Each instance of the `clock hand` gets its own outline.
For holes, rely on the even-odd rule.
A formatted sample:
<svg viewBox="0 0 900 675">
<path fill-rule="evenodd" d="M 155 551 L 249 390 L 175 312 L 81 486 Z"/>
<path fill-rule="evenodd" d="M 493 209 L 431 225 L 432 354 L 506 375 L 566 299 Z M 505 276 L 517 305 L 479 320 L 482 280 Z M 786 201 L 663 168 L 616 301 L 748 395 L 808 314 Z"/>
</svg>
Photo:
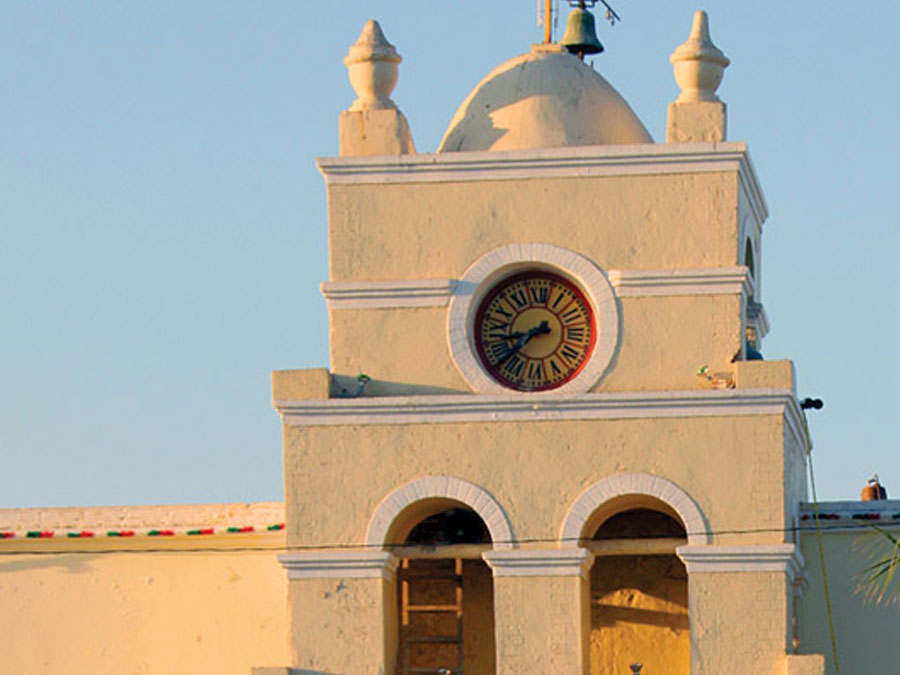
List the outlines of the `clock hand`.
<svg viewBox="0 0 900 675">
<path fill-rule="evenodd" d="M 497 367 L 500 367 L 508 360 L 519 351 L 534 337 L 538 335 L 549 334 L 551 331 L 548 320 L 544 320 L 537 326 L 533 327 L 526 333 L 521 336 L 511 348 L 509 352 L 497 363 Z"/>
<path fill-rule="evenodd" d="M 533 337 L 538 335 L 549 334 L 551 331 L 548 320 L 544 320 L 537 326 L 531 329 L 528 334 L 529 339 Z"/>
</svg>

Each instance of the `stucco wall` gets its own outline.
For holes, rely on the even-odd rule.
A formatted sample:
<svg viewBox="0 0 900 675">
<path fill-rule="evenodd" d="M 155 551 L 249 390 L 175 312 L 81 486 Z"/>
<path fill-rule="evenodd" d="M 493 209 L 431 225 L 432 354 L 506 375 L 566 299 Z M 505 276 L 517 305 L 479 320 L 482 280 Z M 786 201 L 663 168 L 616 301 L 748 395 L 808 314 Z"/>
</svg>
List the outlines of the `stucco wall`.
<svg viewBox="0 0 900 675">
<path fill-rule="evenodd" d="M 19 675 L 123 674 L 168 675 L 175 673 L 215 673 L 223 675 L 248 675 L 252 666 L 288 664 L 287 581 L 275 555 L 284 542 L 282 531 L 260 534 L 148 537 L 141 529 L 132 536 L 111 538 L 101 531 L 88 540 L 61 538 L 29 540 L 20 535 L 0 541 L 0 672 Z M 0 529 L 28 521 L 46 531 L 54 525 L 68 528 L 82 526 L 119 527 L 136 522 L 121 515 L 128 509 L 82 509 L 82 519 L 72 518 L 74 509 L 0 511 Z M 192 522 L 219 509 L 164 507 Z M 158 528 L 176 527 L 177 517 L 171 522 L 154 522 Z"/>
<path fill-rule="evenodd" d="M 478 258 L 493 249 L 510 243 L 544 242 L 579 251 L 605 269 L 653 269 L 737 265 L 738 180 L 736 171 L 689 174 L 434 183 L 328 185 L 331 280 L 380 280 L 436 278 L 457 278 Z"/>
<path fill-rule="evenodd" d="M 736 295 L 713 295 L 623 298 L 619 301 L 621 322 L 619 346 L 605 377 L 594 390 L 599 391 L 636 391 L 708 388 L 708 384 L 696 375 L 699 366 L 708 365 L 713 372 L 730 370 L 732 358 L 742 347 L 741 314 L 741 296 Z M 435 393 L 470 390 L 453 363 L 447 341 L 447 309 L 425 308 L 335 310 L 331 313 L 331 372 L 346 374 L 365 373 L 376 380 L 367 391 L 373 395 L 392 395 L 406 393 Z M 416 358 L 403 358 L 414 353 Z"/>
<path fill-rule="evenodd" d="M 784 541 L 782 417 L 777 415 L 747 417 L 620 420 L 594 420 L 517 423 L 464 423 L 314 427 L 285 427 L 285 445 L 288 540 L 290 544 L 359 544 L 365 541 L 366 528 L 379 503 L 398 486 L 426 475 L 447 475 L 467 480 L 489 491 L 507 514 L 516 538 L 556 541 L 569 508 L 585 488 L 611 475 L 627 472 L 644 473 L 668 478 L 694 498 L 715 532 L 715 543 L 744 545 Z"/>
<path fill-rule="evenodd" d="M 732 675 L 781 675 L 784 671 L 784 656 L 788 648 L 789 606 L 790 590 L 783 572 L 759 573 L 713 573 L 689 575 L 689 606 L 692 633 L 691 672 L 708 674 L 725 673 Z"/>
<path fill-rule="evenodd" d="M 894 673 L 900 663 L 900 604 L 878 604 L 868 601 L 861 589 L 860 573 L 888 550 L 885 540 L 873 530 L 860 525 L 860 521 L 853 521 L 849 531 L 841 533 L 829 532 L 824 537 L 824 548 L 840 668 L 842 673 Z M 809 584 L 797 602 L 799 650 L 801 654 L 825 654 L 827 674 L 831 675 L 835 672 L 830 641 L 822 573 L 817 537 L 811 529 L 800 538 Z M 835 526 L 835 521 L 822 521 L 826 528 Z M 821 504 L 824 513 L 831 510 L 828 504 Z M 889 514 L 900 510 L 900 505 L 894 502 L 895 507 Z"/>
<path fill-rule="evenodd" d="M 436 183 L 329 184 L 330 281 L 457 279 L 481 256 L 510 243 L 544 243 L 576 251 L 604 269 L 647 270 L 726 267 L 740 264 L 739 209 L 750 210 L 735 171 L 688 174 L 547 178 Z M 705 364 L 715 372 L 726 368 L 743 347 L 742 294 L 708 296 L 676 295 L 619 299 L 621 340 L 601 390 L 612 391 L 702 387 L 694 373 Z M 446 308 L 332 309 L 330 316 L 331 372 L 352 375 L 361 371 L 375 378 L 371 392 L 384 395 L 432 390 L 469 391 L 453 364 L 448 348 Z"/>
<path fill-rule="evenodd" d="M 596 558 L 591 573 L 591 674 L 598 675 L 609 673 L 627 673 L 630 663 L 641 663 L 646 673 L 665 673 L 669 675 L 687 675 L 690 671 L 690 640 L 687 575 L 683 564 L 674 556 L 611 556 Z"/>
</svg>

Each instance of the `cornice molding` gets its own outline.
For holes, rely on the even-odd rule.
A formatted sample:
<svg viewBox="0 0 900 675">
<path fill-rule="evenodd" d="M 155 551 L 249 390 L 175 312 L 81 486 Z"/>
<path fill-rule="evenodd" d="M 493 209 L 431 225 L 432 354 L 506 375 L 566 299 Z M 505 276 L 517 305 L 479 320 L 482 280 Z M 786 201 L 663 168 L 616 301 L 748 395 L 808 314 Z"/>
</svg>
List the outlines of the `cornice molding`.
<svg viewBox="0 0 900 675">
<path fill-rule="evenodd" d="M 818 502 L 818 511 L 821 518 L 823 514 L 828 514 L 830 518 L 822 520 L 836 520 L 842 518 L 854 520 L 868 520 L 862 516 L 876 513 L 880 518 L 869 518 L 873 520 L 883 519 L 888 520 L 900 520 L 900 499 L 863 501 L 859 500 L 849 501 L 826 501 Z M 814 516 L 816 506 L 810 502 L 799 502 L 799 513 L 804 520 L 808 520 Z"/>
<path fill-rule="evenodd" d="M 783 414 L 791 432 L 799 443 L 805 439 L 799 406 L 792 392 L 780 389 L 727 389 L 723 390 L 691 390 L 664 392 L 593 393 L 569 395 L 550 393 L 469 394 L 342 398 L 314 400 L 276 400 L 273 405 L 287 425 L 309 426 L 362 425 L 543 421 L 585 419 L 680 418 Z"/>
<path fill-rule="evenodd" d="M 793 582 L 804 568 L 804 560 L 799 548 L 794 544 L 776 544 L 770 545 L 726 546 L 719 545 L 683 546 L 676 549 L 677 556 L 685 563 L 688 574 L 703 573 L 743 573 L 784 572 L 788 577 L 789 581 Z"/>
<path fill-rule="evenodd" d="M 390 553 L 382 551 L 312 551 L 308 552 L 294 552 L 278 555 L 278 560 L 286 570 L 289 580 L 302 579 L 346 578 L 382 578 L 389 581 L 393 578 L 400 559 Z"/>
<path fill-rule="evenodd" d="M 674 269 L 668 270 L 609 270 L 608 277 L 619 297 L 694 295 L 731 294 L 743 293 L 748 296 L 752 294 L 752 288 L 748 268 L 744 266 L 732 266 L 728 267 Z"/>
<path fill-rule="evenodd" d="M 540 549 L 523 549 L 485 552 L 482 557 L 491 568 L 495 577 L 551 577 L 580 576 L 586 580 L 595 555 L 585 548 Z"/>
<path fill-rule="evenodd" d="M 394 156 L 317 158 L 317 166 L 328 184 L 392 184 L 431 182 L 450 182 L 547 178 L 693 173 L 737 171 L 740 187 L 746 195 L 757 222 L 761 225 L 767 219 L 768 211 L 762 191 L 745 143 L 737 142 L 715 143 L 653 144 L 585 146 L 509 151 L 490 151 L 412 154 Z"/>
<path fill-rule="evenodd" d="M 12 536 L 8 538 L 0 538 L 0 555 L 8 553 L 48 554 L 53 553 L 87 553 L 100 554 L 112 552 L 187 552 L 270 551 L 284 550 L 285 536 L 284 530 L 241 533 L 216 532 L 208 534 L 214 528 L 203 528 L 199 534 L 189 534 L 181 530 L 159 530 L 147 532 L 120 530 L 111 534 L 81 530 L 0 531 L 0 535 Z"/>
<path fill-rule="evenodd" d="M 608 270 L 607 277 L 617 297 L 665 296 L 731 294 L 743 293 L 749 296 L 751 285 L 747 268 L 743 266 L 710 268 L 690 268 L 666 270 Z M 454 279 L 423 279 L 419 280 L 346 281 L 322 282 L 320 289 L 330 308 L 335 310 L 352 309 L 373 309 L 447 306 L 461 282 Z"/>
<path fill-rule="evenodd" d="M 324 282 L 320 284 L 320 290 L 331 309 L 367 309 L 436 306 L 447 306 L 457 282 L 452 279 L 431 280 L 377 281 L 344 281 Z"/>
</svg>

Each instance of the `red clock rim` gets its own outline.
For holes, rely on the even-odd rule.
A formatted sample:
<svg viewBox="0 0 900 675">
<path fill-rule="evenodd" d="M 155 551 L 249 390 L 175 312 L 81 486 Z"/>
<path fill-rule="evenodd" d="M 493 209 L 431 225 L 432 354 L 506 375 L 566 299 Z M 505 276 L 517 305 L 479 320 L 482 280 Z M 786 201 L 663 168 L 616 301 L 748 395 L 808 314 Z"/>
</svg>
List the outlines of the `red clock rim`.
<svg viewBox="0 0 900 675">
<path fill-rule="evenodd" d="M 518 272 L 495 282 L 491 288 L 480 301 L 475 317 L 474 343 L 482 366 L 494 381 L 507 388 L 523 392 L 536 392 L 547 391 L 559 388 L 569 383 L 584 369 L 591 357 L 596 344 L 598 330 L 594 308 L 587 296 L 575 282 L 562 275 L 539 269 Z M 583 361 L 579 366 L 560 381 L 539 387 L 521 387 L 499 375 L 490 364 L 486 354 L 481 337 L 480 326 L 489 305 L 502 289 L 525 278 L 543 278 L 560 283 L 574 293 L 584 304 L 587 309 L 592 327 L 590 338 Z"/>
</svg>

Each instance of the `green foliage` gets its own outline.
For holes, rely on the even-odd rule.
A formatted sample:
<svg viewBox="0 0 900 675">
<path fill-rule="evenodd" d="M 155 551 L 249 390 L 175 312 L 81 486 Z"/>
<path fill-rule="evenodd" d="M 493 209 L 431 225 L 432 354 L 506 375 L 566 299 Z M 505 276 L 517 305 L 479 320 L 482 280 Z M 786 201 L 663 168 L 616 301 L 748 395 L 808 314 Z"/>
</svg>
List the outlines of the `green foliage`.
<svg viewBox="0 0 900 675">
<path fill-rule="evenodd" d="M 883 545 L 878 546 L 878 559 L 858 574 L 859 588 L 868 600 L 878 604 L 893 602 L 900 605 L 900 538 L 882 527 L 871 526 L 880 535 L 879 544 L 889 544 L 890 549 L 886 551 Z"/>
</svg>

